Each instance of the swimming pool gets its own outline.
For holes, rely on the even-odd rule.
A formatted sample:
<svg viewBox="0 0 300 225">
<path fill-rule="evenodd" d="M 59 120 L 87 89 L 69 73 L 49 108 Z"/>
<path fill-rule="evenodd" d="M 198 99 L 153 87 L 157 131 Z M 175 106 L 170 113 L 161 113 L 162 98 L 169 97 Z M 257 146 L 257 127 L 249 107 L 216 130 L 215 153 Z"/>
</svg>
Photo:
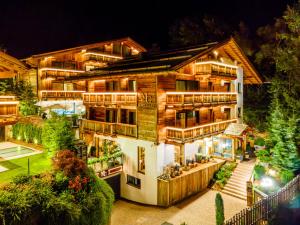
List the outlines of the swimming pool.
<svg viewBox="0 0 300 225">
<path fill-rule="evenodd" d="M 9 159 L 15 158 L 19 158 L 34 154 L 38 153 L 32 149 L 22 146 L 15 146 L 13 147 L 6 148 L 4 149 L 0 149 L 0 159 L 8 160 Z"/>
</svg>

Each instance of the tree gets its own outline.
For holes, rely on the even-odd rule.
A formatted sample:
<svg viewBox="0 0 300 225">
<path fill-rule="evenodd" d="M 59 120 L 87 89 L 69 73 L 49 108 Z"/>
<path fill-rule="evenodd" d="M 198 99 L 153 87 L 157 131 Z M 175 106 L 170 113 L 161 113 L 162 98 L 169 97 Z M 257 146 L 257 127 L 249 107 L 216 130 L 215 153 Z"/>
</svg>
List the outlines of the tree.
<svg viewBox="0 0 300 225">
<path fill-rule="evenodd" d="M 222 197 L 220 193 L 218 193 L 216 194 L 215 203 L 216 219 L 216 225 L 223 225 L 224 223 L 225 218 L 224 215 L 224 205 Z"/>
<path fill-rule="evenodd" d="M 38 109 L 39 108 L 35 105 L 37 101 L 37 98 L 34 92 L 30 83 L 23 80 L 18 80 L 14 81 L 13 79 L 5 79 L 0 82 L 0 94 L 4 95 L 5 94 L 14 94 L 16 97 L 20 102 L 20 110 L 21 114 L 25 116 L 38 114 L 37 113 Z"/>
<path fill-rule="evenodd" d="M 272 165 L 280 170 L 284 171 L 297 172 L 300 168 L 300 164 L 299 151 L 300 147 L 299 143 L 300 137 L 299 127 L 300 109 L 300 104 L 299 100 L 300 94 L 300 73 L 299 69 L 300 65 L 300 4 L 298 3 L 291 7 L 288 6 L 282 18 L 276 19 L 274 26 L 267 26 L 258 30 L 262 34 L 268 34 L 266 38 L 267 42 L 261 45 L 261 50 L 257 59 L 266 62 L 273 64 L 273 71 L 274 75 L 271 78 L 271 82 L 270 93 L 272 97 L 270 110 L 271 114 L 268 122 L 269 140 L 268 144 L 272 155 Z"/>
<path fill-rule="evenodd" d="M 206 15 L 201 18 L 193 17 L 185 17 L 177 20 L 171 25 L 169 29 L 170 45 L 172 47 L 178 47 L 178 46 L 182 47 L 196 45 L 214 41 L 224 40 L 224 38 L 229 37 L 230 33 L 232 32 L 230 28 L 224 21 L 219 18 L 215 16 L 210 16 Z"/>
<path fill-rule="evenodd" d="M 50 152 L 54 152 L 58 150 L 67 149 L 71 149 L 73 148 L 74 140 L 75 137 L 72 129 L 72 125 L 71 121 L 68 120 L 66 116 L 60 116 L 53 112 L 51 114 L 51 118 L 47 119 L 44 124 L 42 132 L 42 143 L 45 148 L 46 149 Z"/>
</svg>

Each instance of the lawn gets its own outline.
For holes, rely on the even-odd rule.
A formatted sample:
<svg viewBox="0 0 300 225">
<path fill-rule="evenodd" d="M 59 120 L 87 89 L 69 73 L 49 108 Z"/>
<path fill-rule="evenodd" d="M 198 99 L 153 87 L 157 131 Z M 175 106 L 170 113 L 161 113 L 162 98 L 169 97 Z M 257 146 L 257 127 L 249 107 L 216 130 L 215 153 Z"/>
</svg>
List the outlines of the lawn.
<svg viewBox="0 0 300 225">
<path fill-rule="evenodd" d="M 42 153 L 40 154 L 32 155 L 32 156 L 15 159 L 6 161 L 0 162 L 0 166 L 2 166 L 10 170 L 8 170 L 0 173 L 0 183 L 9 182 L 12 178 L 13 177 L 20 174 L 27 174 L 28 172 L 28 157 L 30 160 L 30 174 L 32 175 L 47 171 L 51 169 L 51 160 L 47 155 L 46 153 Z"/>
</svg>

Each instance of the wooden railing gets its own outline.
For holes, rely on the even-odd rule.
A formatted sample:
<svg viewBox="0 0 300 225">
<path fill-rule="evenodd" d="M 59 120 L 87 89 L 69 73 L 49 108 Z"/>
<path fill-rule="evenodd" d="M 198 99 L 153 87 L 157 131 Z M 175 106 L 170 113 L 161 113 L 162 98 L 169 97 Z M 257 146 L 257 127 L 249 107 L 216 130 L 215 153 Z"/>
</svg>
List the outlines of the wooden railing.
<svg viewBox="0 0 300 225">
<path fill-rule="evenodd" d="M 41 98 L 67 98 L 78 99 L 82 99 L 82 94 L 86 91 L 72 91 L 54 90 L 42 90 L 41 93 Z"/>
<path fill-rule="evenodd" d="M 170 139 L 182 141 L 187 141 L 205 137 L 210 135 L 223 132 L 227 127 L 230 123 L 238 122 L 237 121 L 237 119 L 231 119 L 233 120 L 229 120 L 218 122 L 212 123 L 198 126 L 189 128 L 183 128 L 167 127 L 166 130 L 167 134 L 166 134 L 168 139 Z"/>
<path fill-rule="evenodd" d="M 237 99 L 237 95 L 236 93 L 228 92 L 203 92 L 205 93 L 197 92 L 167 92 L 166 95 L 166 103 L 169 104 L 183 104 L 181 105 L 188 104 L 199 104 L 214 103 L 218 104 L 219 103 L 236 103 Z"/>
<path fill-rule="evenodd" d="M 102 105 L 113 104 L 125 104 L 136 105 L 137 103 L 137 93 L 135 92 L 107 92 L 103 93 L 99 92 L 100 93 L 84 93 L 83 96 L 83 100 L 84 104 Z"/>
<path fill-rule="evenodd" d="M 115 123 L 103 122 L 91 120 L 85 120 L 85 119 L 81 121 L 81 130 L 84 131 L 94 132 L 104 134 L 114 135 L 116 134 L 133 137 L 137 137 L 137 125 L 119 123 Z"/>
<path fill-rule="evenodd" d="M 281 204 L 287 203 L 296 197 L 300 190 L 300 175 L 298 175 L 283 188 L 278 191 L 278 192 L 268 196 L 257 202 L 252 206 L 250 208 L 246 208 L 225 222 L 224 225 L 252 225 L 267 224 L 266 222 L 275 214 L 278 207 Z"/>
<path fill-rule="evenodd" d="M 236 78 L 237 76 L 237 68 L 236 66 L 218 62 L 212 61 L 209 61 L 205 62 L 197 62 L 195 67 L 196 73 L 196 74 L 205 75 L 211 75 L 224 76 Z"/>
<path fill-rule="evenodd" d="M 16 115 L 14 114 L 12 115 L 0 115 L 0 125 L 8 125 L 16 123 L 18 120 Z"/>
</svg>

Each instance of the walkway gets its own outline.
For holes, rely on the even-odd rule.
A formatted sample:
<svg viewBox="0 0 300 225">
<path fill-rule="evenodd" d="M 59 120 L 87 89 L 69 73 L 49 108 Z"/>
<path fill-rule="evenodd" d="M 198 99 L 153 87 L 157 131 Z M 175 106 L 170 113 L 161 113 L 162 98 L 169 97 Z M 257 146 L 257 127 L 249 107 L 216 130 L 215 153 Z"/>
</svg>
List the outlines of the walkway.
<svg viewBox="0 0 300 225">
<path fill-rule="evenodd" d="M 196 195 L 176 205 L 166 209 L 152 206 L 146 206 L 120 200 L 115 203 L 112 215 L 112 221 L 111 225 L 160 225 L 165 222 L 175 225 L 179 225 L 185 221 L 188 225 L 215 225 L 215 199 L 216 191 L 208 190 L 207 192 Z M 230 218 L 241 210 L 246 207 L 246 202 L 242 200 L 235 198 L 225 194 L 222 194 L 225 210 L 225 218 Z"/>
</svg>

